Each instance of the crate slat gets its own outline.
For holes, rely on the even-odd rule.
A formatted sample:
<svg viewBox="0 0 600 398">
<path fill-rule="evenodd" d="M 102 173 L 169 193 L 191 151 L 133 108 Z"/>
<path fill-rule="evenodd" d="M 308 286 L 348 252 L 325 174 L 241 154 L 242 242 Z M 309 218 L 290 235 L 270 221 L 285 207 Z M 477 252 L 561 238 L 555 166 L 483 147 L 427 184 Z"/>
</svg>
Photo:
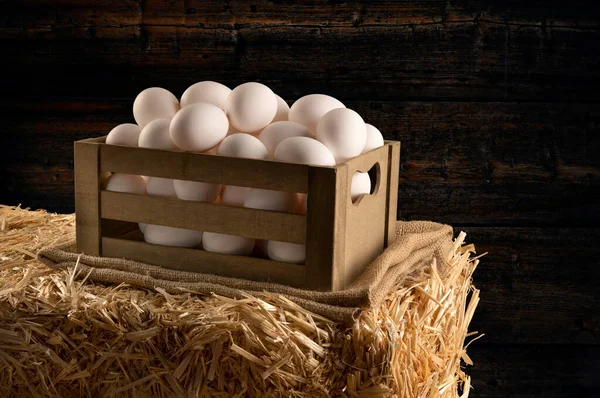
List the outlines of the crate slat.
<svg viewBox="0 0 600 398">
<path fill-rule="evenodd" d="M 154 197 L 107 191 L 102 190 L 100 197 L 100 214 L 102 218 L 125 221 L 164 225 L 174 227 L 201 230 L 248 237 L 258 239 L 276 240 L 297 243 L 306 243 L 306 216 L 294 214 L 227 206 L 195 201 L 186 201 L 175 198 Z"/>
<path fill-rule="evenodd" d="M 347 165 L 342 165 L 336 169 L 314 168 L 310 169 L 309 182 L 310 191 L 307 196 L 307 227 L 308 231 L 306 253 L 307 287 L 314 290 L 331 290 L 336 291 L 343 288 L 345 230 L 346 208 L 345 197 L 347 193 L 348 184 Z"/>
<path fill-rule="evenodd" d="M 230 185 L 251 187 L 289 192 L 306 193 L 308 189 L 308 170 L 310 166 L 289 163 L 261 160 L 226 157 L 214 155 L 192 153 L 139 148 L 133 148 L 101 144 L 101 171 L 119 172 L 124 173 Z"/>
<path fill-rule="evenodd" d="M 202 250 L 149 244 L 145 242 L 115 238 L 102 237 L 102 256 L 109 257 L 126 258 L 173 269 L 247 279 L 252 280 L 279 283 L 295 287 L 303 287 L 305 279 L 305 266 L 285 263 L 257 258 L 208 252 Z"/>
</svg>

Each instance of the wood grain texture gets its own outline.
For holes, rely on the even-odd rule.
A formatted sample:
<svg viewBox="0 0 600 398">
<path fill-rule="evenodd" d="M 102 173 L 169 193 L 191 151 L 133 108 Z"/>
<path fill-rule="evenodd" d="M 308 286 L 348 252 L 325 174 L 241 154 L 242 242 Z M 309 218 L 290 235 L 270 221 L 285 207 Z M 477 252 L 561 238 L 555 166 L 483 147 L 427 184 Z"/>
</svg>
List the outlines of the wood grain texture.
<svg viewBox="0 0 600 398">
<path fill-rule="evenodd" d="M 98 144 L 84 141 L 80 141 L 75 144 L 74 149 L 74 157 L 78 167 L 75 170 L 77 182 L 75 185 L 75 202 L 77 210 L 76 227 L 76 234 L 77 252 L 98 256 L 101 252 L 101 225 L 99 207 L 100 195 L 100 180 L 99 163 L 100 149 Z"/>
<path fill-rule="evenodd" d="M 109 145 L 101 145 L 100 153 L 101 161 L 101 170 L 106 171 L 194 181 L 259 188 L 296 193 L 306 193 L 308 189 L 307 185 L 308 177 L 308 166 L 296 164 L 271 161 L 191 153 L 140 148 L 132 148 Z"/>
<path fill-rule="evenodd" d="M 186 201 L 175 198 L 154 197 L 106 191 L 102 191 L 100 197 L 100 213 L 102 218 L 134 222 L 139 222 L 221 233 L 260 239 L 274 239 L 296 243 L 305 243 L 307 222 L 305 216 L 287 213 L 227 206 L 195 201 Z"/>
<path fill-rule="evenodd" d="M 567 397 L 592 398 L 596 397 L 600 382 L 596 374 L 600 366 L 600 347 L 583 345 L 574 346 L 554 345 L 490 345 L 474 343 L 469 349 L 469 354 L 476 366 L 466 367 L 466 372 L 472 376 L 473 389 L 469 396 L 480 398 L 511 397 L 528 398 L 563 398 Z"/>
<path fill-rule="evenodd" d="M 352 2 L 243 1 L 225 2 L 192 0 L 131 2 L 67 0 L 5 3 L 0 14 L 0 38 L 6 79 L 0 80 L 1 106 L 11 117 L 2 120 L 4 134 L 0 135 L 0 148 L 9 148 L 0 159 L 0 202 L 73 212 L 72 141 L 106 134 L 117 124 L 132 121 L 131 104 L 136 93 L 149 86 L 162 86 L 180 95 L 189 84 L 208 78 L 233 86 L 254 79 L 268 84 L 281 96 L 291 101 L 306 93 L 322 92 L 336 96 L 383 132 L 386 138 L 402 141 L 398 214 L 402 219 L 425 219 L 447 222 L 467 231 L 480 252 L 489 251 L 474 278 L 483 298 L 472 325 L 487 335 L 468 349 L 476 365 L 466 369 L 473 377 L 472 397 L 595 397 L 598 390 L 598 269 L 600 153 L 600 105 L 596 94 L 600 85 L 600 15 L 591 2 L 563 1 L 436 0 Z"/>
<path fill-rule="evenodd" d="M 1 90 L 15 95 L 127 96 L 153 85 L 169 87 L 179 96 L 187 86 L 197 81 L 210 79 L 233 85 L 246 81 L 259 80 L 268 84 L 287 99 L 324 90 L 343 99 L 421 99 L 438 98 L 496 100 L 585 99 L 592 100 L 600 84 L 595 55 L 600 49 L 598 19 L 589 13 L 572 18 L 560 12 L 569 6 L 542 6 L 530 13 L 506 13 L 502 8 L 487 6 L 482 9 L 465 2 L 422 2 L 398 5 L 391 2 L 314 4 L 305 8 L 294 4 L 284 5 L 264 1 L 225 5 L 215 1 L 173 2 L 166 5 L 154 1 L 138 4 L 101 6 L 78 2 L 37 8 L 38 14 L 26 7 L 8 6 L 0 31 L 0 40 L 5 56 L 13 61 L 6 65 L 16 78 L 3 81 Z"/>
<path fill-rule="evenodd" d="M 305 278 L 305 267 L 301 265 L 291 264 L 250 257 L 208 252 L 203 250 L 155 245 L 132 240 L 107 237 L 102 237 L 102 255 L 109 257 L 121 257 L 179 270 L 197 272 L 201 270 L 206 273 L 232 277 L 241 277 L 246 279 L 284 284 L 296 287 L 303 287 Z"/>
<path fill-rule="evenodd" d="M 475 276 L 475 284 L 481 291 L 480 295 L 481 301 L 471 328 L 487 334 L 483 341 L 487 343 L 550 344 L 600 344 L 600 297 L 597 282 L 600 277 L 600 248 L 598 244 L 599 228 L 509 228 L 465 227 L 454 229 L 467 231 L 467 240 L 476 244 L 478 253 L 490 253 L 483 257 Z"/>
<path fill-rule="evenodd" d="M 388 171 L 391 161 L 389 157 L 391 143 L 371 151 L 356 158 L 346 161 L 348 176 L 346 190 L 346 196 L 339 199 L 345 200 L 346 213 L 345 228 L 338 237 L 345 240 L 344 251 L 345 266 L 342 276 L 342 285 L 348 287 L 383 250 L 387 242 L 386 236 L 387 232 L 388 209 L 387 202 L 388 187 L 390 184 Z M 373 167 L 377 167 L 377 180 L 371 182 L 372 194 L 359 196 L 353 203 L 351 196 L 352 180 L 356 172 L 367 172 Z"/>
<path fill-rule="evenodd" d="M 387 219 L 386 222 L 386 247 L 390 245 L 396 238 L 396 222 L 398 214 L 397 210 L 398 202 L 398 184 L 400 168 L 400 153 L 401 143 L 396 142 L 391 146 L 389 148 L 389 153 L 388 182 L 386 196 Z"/>
<path fill-rule="evenodd" d="M 309 167 L 309 191 L 307 195 L 307 228 L 306 245 L 306 287 L 312 290 L 329 290 L 338 291 L 344 287 L 345 239 L 341 238 L 345 235 L 346 217 L 346 200 L 348 181 L 347 167 L 343 164 L 331 169 L 315 167 Z"/>
</svg>

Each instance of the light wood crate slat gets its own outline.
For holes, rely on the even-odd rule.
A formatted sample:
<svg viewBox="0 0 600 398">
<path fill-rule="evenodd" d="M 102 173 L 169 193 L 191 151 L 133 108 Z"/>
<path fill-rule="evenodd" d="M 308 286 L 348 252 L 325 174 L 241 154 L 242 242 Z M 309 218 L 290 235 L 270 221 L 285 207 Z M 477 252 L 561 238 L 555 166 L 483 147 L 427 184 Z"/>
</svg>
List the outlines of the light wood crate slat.
<svg viewBox="0 0 600 398">
<path fill-rule="evenodd" d="M 107 171 L 177 179 L 231 185 L 244 186 L 290 192 L 306 193 L 308 189 L 308 171 L 310 166 L 289 163 L 261 160 L 226 157 L 213 155 L 139 148 L 133 148 L 108 145 L 102 145 L 100 156 L 101 171 Z"/>
<path fill-rule="evenodd" d="M 305 279 L 305 266 L 278 262 L 265 259 L 208 252 L 204 250 L 156 245 L 132 240 L 104 237 L 102 239 L 103 255 L 107 257 L 125 258 L 157 265 L 178 270 L 211 274 L 284 284 L 295 287 L 303 287 Z"/>
<path fill-rule="evenodd" d="M 164 225 L 174 227 L 201 230 L 248 237 L 258 239 L 266 239 L 277 240 L 295 243 L 306 243 L 306 216 L 302 215 L 278 212 L 227 206 L 195 201 L 186 201 L 175 198 L 154 197 L 107 191 L 101 191 L 100 200 L 100 214 L 102 218 L 125 221 Z"/>
<path fill-rule="evenodd" d="M 336 169 L 312 168 L 309 174 L 309 192 L 307 198 L 307 228 L 310 232 L 307 237 L 306 257 L 307 287 L 314 290 L 340 290 L 342 286 L 344 269 L 344 252 L 345 236 L 346 198 L 348 186 L 347 166 L 343 165 Z"/>
<path fill-rule="evenodd" d="M 100 255 L 101 250 L 100 243 L 101 231 L 99 205 L 100 176 L 99 167 L 99 160 L 100 146 L 95 142 L 76 142 L 74 146 L 75 180 L 75 205 L 77 210 L 76 223 L 76 242 L 78 252 L 82 252 L 88 255 Z"/>
</svg>

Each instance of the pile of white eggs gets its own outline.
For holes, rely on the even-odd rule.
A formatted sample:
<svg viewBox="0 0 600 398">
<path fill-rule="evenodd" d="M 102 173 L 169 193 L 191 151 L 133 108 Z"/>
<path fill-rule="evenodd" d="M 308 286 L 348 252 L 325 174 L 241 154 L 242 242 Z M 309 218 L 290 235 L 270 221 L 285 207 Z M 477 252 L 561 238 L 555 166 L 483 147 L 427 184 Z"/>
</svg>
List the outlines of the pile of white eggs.
<svg viewBox="0 0 600 398">
<path fill-rule="evenodd" d="M 266 159 L 312 165 L 331 166 L 384 145 L 383 137 L 378 129 L 364 122 L 361 116 L 331 96 L 319 94 L 308 95 L 300 98 L 290 107 L 267 86 L 254 82 L 241 84 L 232 90 L 217 82 L 203 81 L 188 87 L 179 100 L 168 90 L 156 87 L 146 89 L 137 96 L 133 105 L 133 115 L 137 124 L 122 124 L 111 130 L 105 144 L 168 150 L 177 150 L 256 159 Z M 105 183 L 105 190 L 154 196 L 169 197 L 257 209 L 306 214 L 306 195 L 236 186 L 222 186 L 217 184 L 115 173 Z M 161 245 L 201 248 L 207 251 L 228 254 L 266 256 L 272 260 L 303 264 L 305 257 L 305 245 L 274 241 L 258 241 L 244 237 L 147 224 L 139 224 L 146 242 Z M 352 178 L 351 194 L 352 200 L 371 191 L 371 183 L 368 173 L 356 173 Z"/>
</svg>

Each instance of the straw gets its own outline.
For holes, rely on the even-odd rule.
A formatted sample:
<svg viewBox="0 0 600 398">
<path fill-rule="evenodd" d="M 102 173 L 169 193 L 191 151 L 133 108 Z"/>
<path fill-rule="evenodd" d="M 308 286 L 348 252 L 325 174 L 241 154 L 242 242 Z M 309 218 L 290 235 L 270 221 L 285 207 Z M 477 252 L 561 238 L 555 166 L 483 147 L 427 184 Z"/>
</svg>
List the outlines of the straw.
<svg viewBox="0 0 600 398">
<path fill-rule="evenodd" d="M 0 396 L 65 397 L 131 396 L 215 396 L 279 396 L 302 397 L 329 396 L 356 397 L 468 397 L 471 380 L 460 365 L 471 364 L 465 345 L 481 336 L 467 330 L 479 301 L 479 291 L 472 286 L 472 275 L 478 264 L 473 245 L 464 245 L 464 233 L 457 238 L 449 265 L 441 273 L 435 263 L 416 280 L 405 281 L 377 308 L 365 309 L 352 324 L 336 323 L 313 314 L 281 296 L 266 293 L 258 297 L 249 295 L 238 300 L 215 295 L 202 297 L 192 292 L 176 295 L 164 291 L 95 283 L 79 274 L 77 269 L 51 270 L 35 260 L 35 253 L 44 246 L 66 242 L 74 237 L 75 215 L 63 215 L 0 205 Z"/>
</svg>

